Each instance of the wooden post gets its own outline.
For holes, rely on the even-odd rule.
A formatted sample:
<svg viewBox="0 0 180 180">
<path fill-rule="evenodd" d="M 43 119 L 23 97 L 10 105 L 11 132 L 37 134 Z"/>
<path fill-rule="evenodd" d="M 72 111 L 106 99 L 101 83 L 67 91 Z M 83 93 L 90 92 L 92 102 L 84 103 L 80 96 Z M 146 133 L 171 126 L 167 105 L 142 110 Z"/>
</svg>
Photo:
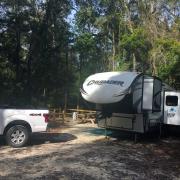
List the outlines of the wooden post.
<svg viewBox="0 0 180 180">
<path fill-rule="evenodd" d="M 138 136 L 136 132 L 134 135 L 134 142 L 137 143 L 137 140 Z"/>
<path fill-rule="evenodd" d="M 53 111 L 53 119 L 56 119 L 56 112 L 54 108 Z"/>
<path fill-rule="evenodd" d="M 107 118 L 105 118 L 105 138 L 107 139 L 108 138 L 107 135 Z"/>
<path fill-rule="evenodd" d="M 65 118 L 65 111 L 63 109 L 62 113 L 62 117 L 63 121 L 64 124 Z"/>
</svg>

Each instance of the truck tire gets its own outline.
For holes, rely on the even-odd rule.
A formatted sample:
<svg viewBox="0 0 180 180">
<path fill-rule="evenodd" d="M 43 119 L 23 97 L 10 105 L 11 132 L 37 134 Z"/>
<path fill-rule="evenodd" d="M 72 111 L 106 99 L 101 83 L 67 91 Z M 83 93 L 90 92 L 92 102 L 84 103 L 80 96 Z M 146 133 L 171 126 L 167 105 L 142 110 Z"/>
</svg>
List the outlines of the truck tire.
<svg viewBox="0 0 180 180">
<path fill-rule="evenodd" d="M 7 144 L 13 147 L 18 148 L 23 146 L 28 142 L 29 136 L 29 132 L 27 128 L 28 127 L 26 127 L 22 125 L 16 125 L 12 126 L 7 130 L 6 135 L 6 140 Z"/>
</svg>

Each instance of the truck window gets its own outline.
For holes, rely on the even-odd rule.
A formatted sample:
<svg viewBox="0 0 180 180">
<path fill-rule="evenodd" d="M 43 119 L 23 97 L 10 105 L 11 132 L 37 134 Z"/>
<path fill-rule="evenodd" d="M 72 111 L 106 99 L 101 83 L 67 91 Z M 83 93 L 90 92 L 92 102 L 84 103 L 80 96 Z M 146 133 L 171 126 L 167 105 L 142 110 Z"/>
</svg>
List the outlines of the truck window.
<svg viewBox="0 0 180 180">
<path fill-rule="evenodd" d="M 176 96 L 166 96 L 166 105 L 169 106 L 177 106 L 178 104 L 178 97 Z"/>
</svg>

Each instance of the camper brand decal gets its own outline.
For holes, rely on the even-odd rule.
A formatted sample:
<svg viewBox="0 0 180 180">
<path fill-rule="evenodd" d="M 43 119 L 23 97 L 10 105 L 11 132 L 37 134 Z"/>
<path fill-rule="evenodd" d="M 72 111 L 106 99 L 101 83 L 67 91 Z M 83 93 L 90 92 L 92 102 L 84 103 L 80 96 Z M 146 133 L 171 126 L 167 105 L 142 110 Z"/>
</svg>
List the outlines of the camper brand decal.
<svg viewBox="0 0 180 180">
<path fill-rule="evenodd" d="M 168 112 L 167 117 L 171 118 L 175 116 L 175 113 L 169 113 Z"/>
<path fill-rule="evenodd" d="M 88 82 L 87 86 L 95 84 L 98 85 L 109 84 L 123 86 L 124 82 L 122 81 L 108 80 L 92 80 Z"/>
<path fill-rule="evenodd" d="M 168 111 L 167 117 L 168 116 L 170 118 L 174 117 L 176 113 L 176 109 L 174 108 L 170 108 Z"/>
</svg>

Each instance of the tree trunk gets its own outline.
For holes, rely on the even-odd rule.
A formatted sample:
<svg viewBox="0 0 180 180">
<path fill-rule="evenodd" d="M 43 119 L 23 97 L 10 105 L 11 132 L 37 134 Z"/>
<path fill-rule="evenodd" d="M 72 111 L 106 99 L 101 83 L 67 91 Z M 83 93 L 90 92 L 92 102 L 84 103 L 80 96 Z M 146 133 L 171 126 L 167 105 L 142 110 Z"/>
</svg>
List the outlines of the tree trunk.
<svg viewBox="0 0 180 180">
<path fill-rule="evenodd" d="M 152 60 L 152 74 L 153 76 L 157 76 L 157 69 L 154 57 Z"/>
<path fill-rule="evenodd" d="M 82 58 L 80 54 L 79 59 L 79 83 L 78 84 L 80 88 L 81 80 L 82 66 Z M 80 97 L 80 93 L 78 90 L 77 101 L 77 111 L 79 109 Z"/>
<path fill-rule="evenodd" d="M 20 74 L 19 76 L 20 64 L 20 46 L 21 48 L 20 39 L 20 33 L 19 29 L 17 29 L 16 34 L 16 48 L 15 57 L 16 71 L 16 82 L 19 82 Z"/>
<path fill-rule="evenodd" d="M 115 64 L 115 59 L 116 51 L 115 38 L 115 33 L 113 30 L 112 36 L 113 34 L 112 39 L 112 43 L 113 45 L 112 49 L 113 53 L 112 60 L 112 69 L 114 72 L 116 67 Z"/>
<path fill-rule="evenodd" d="M 136 58 L 134 53 L 132 54 L 133 58 L 133 71 L 136 71 Z"/>
<path fill-rule="evenodd" d="M 129 9 L 127 4 L 126 3 L 125 1 L 125 5 L 124 3 L 128 17 L 128 27 L 131 33 L 133 33 L 133 30 L 131 18 L 131 13 Z M 133 65 L 133 71 L 136 71 L 136 58 L 134 53 L 132 53 L 132 57 L 133 57 L 132 61 Z"/>
<path fill-rule="evenodd" d="M 27 63 L 27 95 L 29 103 L 31 104 L 32 93 L 31 78 L 31 72 L 32 58 L 32 43 L 30 43 L 29 54 L 29 55 Z"/>
<path fill-rule="evenodd" d="M 69 67 L 68 60 L 68 46 L 67 44 L 66 51 L 66 55 L 65 64 L 66 62 L 65 67 L 66 70 L 65 75 L 65 90 L 64 99 L 65 97 L 64 102 L 64 111 L 66 114 L 67 106 L 68 92 L 67 93 L 68 85 L 68 79 L 67 78 L 69 73 L 69 69 L 68 65 Z"/>
</svg>

